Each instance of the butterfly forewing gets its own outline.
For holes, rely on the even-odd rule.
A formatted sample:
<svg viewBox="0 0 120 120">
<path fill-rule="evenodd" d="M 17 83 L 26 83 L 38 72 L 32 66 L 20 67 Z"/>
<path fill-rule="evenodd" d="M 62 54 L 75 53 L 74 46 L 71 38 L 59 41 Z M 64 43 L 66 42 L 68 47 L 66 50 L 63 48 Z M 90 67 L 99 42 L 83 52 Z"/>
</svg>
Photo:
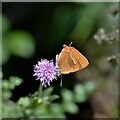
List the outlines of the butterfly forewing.
<svg viewBox="0 0 120 120">
<path fill-rule="evenodd" d="M 80 69 L 82 69 L 86 67 L 87 65 L 88 67 L 89 62 L 88 61 L 79 51 L 72 47 L 71 48 L 71 53 L 73 57 L 80 66 Z"/>
<path fill-rule="evenodd" d="M 58 65 L 60 69 L 61 74 L 68 74 L 68 73 L 77 71 L 82 69 L 88 65 L 89 64 L 86 58 L 78 51 L 73 47 L 70 47 L 65 45 L 60 54 L 58 60 Z"/>
</svg>

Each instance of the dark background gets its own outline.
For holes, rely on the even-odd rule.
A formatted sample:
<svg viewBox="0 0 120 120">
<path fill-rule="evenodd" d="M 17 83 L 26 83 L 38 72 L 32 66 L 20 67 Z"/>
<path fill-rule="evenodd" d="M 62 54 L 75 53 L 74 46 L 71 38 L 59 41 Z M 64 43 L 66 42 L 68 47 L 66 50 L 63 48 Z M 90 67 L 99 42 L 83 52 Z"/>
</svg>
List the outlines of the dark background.
<svg viewBox="0 0 120 120">
<path fill-rule="evenodd" d="M 9 22 L 9 27 L 8 31 L 23 30 L 29 32 L 33 36 L 34 40 L 35 50 L 31 57 L 26 58 L 12 54 L 11 55 L 8 61 L 3 64 L 3 72 L 4 76 L 3 77 L 7 79 L 11 76 L 17 76 L 23 78 L 24 82 L 13 90 L 13 96 L 10 100 L 17 101 L 21 96 L 25 96 L 29 93 L 33 93 L 37 90 L 39 85 L 39 81 L 35 81 L 35 77 L 33 77 L 33 67 L 41 58 L 45 58 L 50 60 L 55 58 L 56 54 L 59 54 L 64 44 L 69 45 L 71 41 L 73 42 L 72 46 L 76 48 L 84 55 L 89 59 L 90 65 L 84 70 L 80 74 L 81 78 L 76 77 L 77 73 L 79 74 L 79 72 L 62 76 L 63 82 L 63 87 L 67 88 L 72 90 L 74 85 L 78 82 L 75 81 L 79 80 L 80 83 L 84 83 L 87 79 L 96 79 L 94 73 L 98 75 L 97 78 L 99 78 L 99 76 L 103 76 L 103 78 L 110 75 L 112 71 L 108 71 L 109 67 L 105 69 L 103 68 L 99 68 L 98 64 L 102 63 L 106 66 L 100 58 L 107 56 L 112 55 L 114 47 L 111 48 L 111 45 L 107 45 L 106 43 L 102 45 L 98 45 L 97 43 L 93 38 L 93 36 L 96 32 L 98 28 L 103 27 L 109 30 L 111 23 L 109 25 L 109 19 L 105 15 L 110 13 L 110 7 L 114 3 L 64 3 L 58 3 L 48 2 L 44 3 L 38 2 L 40 3 L 35 3 L 31 2 L 27 3 L 2 3 L 2 11 L 4 16 L 6 16 Z M 94 114 L 91 101 L 91 98 L 84 103 L 78 104 L 81 111 L 75 115 L 65 113 L 70 120 L 73 116 L 75 118 L 79 117 L 80 118 L 92 118 Z M 59 79 L 51 84 L 54 86 L 54 93 L 60 94 L 61 88 L 59 84 L 61 78 L 57 78 Z M 25 49 L 29 51 L 29 47 Z M 100 59 L 100 63 L 97 61 Z M 88 71 L 87 73 L 86 75 L 86 71 Z"/>
</svg>

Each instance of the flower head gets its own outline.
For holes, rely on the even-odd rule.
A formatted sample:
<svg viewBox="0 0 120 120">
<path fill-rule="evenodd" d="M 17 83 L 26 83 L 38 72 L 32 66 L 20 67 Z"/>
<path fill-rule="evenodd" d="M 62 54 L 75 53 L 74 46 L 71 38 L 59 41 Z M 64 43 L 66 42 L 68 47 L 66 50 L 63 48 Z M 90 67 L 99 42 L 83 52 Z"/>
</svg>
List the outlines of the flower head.
<svg viewBox="0 0 120 120">
<path fill-rule="evenodd" d="M 34 67 L 34 75 L 32 76 L 36 76 L 36 80 L 40 80 L 41 81 L 43 86 L 46 87 L 48 84 L 50 87 L 50 81 L 51 83 L 53 79 L 57 79 L 57 75 L 58 77 L 60 75 L 59 70 L 59 68 L 55 66 L 54 65 L 53 60 L 50 60 L 50 61 L 46 59 L 44 59 L 42 60 L 41 58 L 41 61 L 37 63 Z"/>
</svg>

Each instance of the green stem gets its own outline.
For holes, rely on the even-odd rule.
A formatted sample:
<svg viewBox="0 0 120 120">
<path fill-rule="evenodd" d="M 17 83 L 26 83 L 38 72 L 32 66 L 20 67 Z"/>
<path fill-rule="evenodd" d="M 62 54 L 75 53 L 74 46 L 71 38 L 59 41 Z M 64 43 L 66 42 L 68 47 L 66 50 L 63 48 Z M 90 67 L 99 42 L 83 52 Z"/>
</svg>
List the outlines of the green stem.
<svg viewBox="0 0 120 120">
<path fill-rule="evenodd" d="M 42 89 L 43 87 L 41 81 L 38 89 L 39 98 L 40 97 L 42 96 Z"/>
</svg>

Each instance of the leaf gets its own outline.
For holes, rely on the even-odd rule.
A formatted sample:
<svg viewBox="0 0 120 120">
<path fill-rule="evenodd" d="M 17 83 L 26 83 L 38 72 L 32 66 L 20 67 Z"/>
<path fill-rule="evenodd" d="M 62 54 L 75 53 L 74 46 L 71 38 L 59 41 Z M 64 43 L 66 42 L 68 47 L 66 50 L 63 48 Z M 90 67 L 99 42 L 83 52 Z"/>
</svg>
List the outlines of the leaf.
<svg viewBox="0 0 120 120">
<path fill-rule="evenodd" d="M 63 110 L 62 109 L 61 105 L 56 103 L 52 104 L 51 104 L 50 108 L 50 112 L 52 112 L 52 114 L 57 115 L 61 114 Z"/>
<path fill-rule="evenodd" d="M 70 90 L 64 89 L 63 89 L 61 93 L 62 97 L 64 102 L 68 102 L 73 101 L 74 97 L 72 92 Z"/>
<path fill-rule="evenodd" d="M 55 100 L 59 98 L 59 95 L 51 95 L 50 97 L 50 101 L 51 101 Z"/>
<path fill-rule="evenodd" d="M 95 89 L 95 84 L 91 81 L 87 82 L 84 86 L 84 88 L 87 94 L 92 93 Z"/>
<path fill-rule="evenodd" d="M 83 86 L 79 84 L 80 85 L 76 85 L 74 88 L 74 93 L 75 97 L 74 98 L 76 102 L 84 102 L 85 101 L 87 96 L 86 97 L 86 93 L 85 90 Z"/>
<path fill-rule="evenodd" d="M 3 113 L 2 116 L 4 118 L 15 118 L 19 117 L 17 113 L 16 104 L 13 102 L 9 100 L 6 102 L 5 102 L 3 106 L 1 107 L 3 107 L 2 110 L 3 110 L 2 113 Z"/>
<path fill-rule="evenodd" d="M 35 50 L 35 46 L 34 39 L 31 34 L 25 31 L 15 30 L 17 31 L 13 31 L 9 33 L 6 39 L 7 43 L 6 42 L 9 51 L 11 54 L 25 58 L 28 58 L 32 56 Z"/>
<path fill-rule="evenodd" d="M 45 96 L 47 96 L 51 95 L 51 94 L 53 91 L 53 87 L 49 87 L 45 89 L 42 94 Z"/>
<path fill-rule="evenodd" d="M 41 106 L 36 107 L 36 109 L 34 109 L 34 114 L 35 114 L 35 117 L 40 117 L 40 118 L 45 117 L 46 118 L 48 113 L 48 109 L 47 109 L 47 106 L 44 104 L 41 105 Z M 46 117 L 45 116 L 46 116 Z"/>
<path fill-rule="evenodd" d="M 8 80 L 3 80 L 2 85 L 3 90 L 9 90 L 10 89 L 9 82 Z"/>
<path fill-rule="evenodd" d="M 11 96 L 12 95 L 10 91 L 3 91 L 3 95 L 2 93 L 3 100 L 8 100 Z"/>
<path fill-rule="evenodd" d="M 9 80 L 2 80 L 4 81 L 3 84 L 3 89 L 10 90 L 14 89 L 16 85 L 17 86 L 20 85 L 22 81 L 22 79 L 18 77 L 10 77 Z"/>
<path fill-rule="evenodd" d="M 31 102 L 30 101 L 29 97 L 22 97 L 18 100 L 18 104 L 23 106 L 26 107 L 29 105 L 30 105 Z"/>
<path fill-rule="evenodd" d="M 63 103 L 63 108 L 66 112 L 74 114 L 77 113 L 78 109 L 77 105 L 73 103 L 69 102 L 65 103 Z"/>
<path fill-rule="evenodd" d="M 9 79 L 12 84 L 16 86 L 20 85 L 21 84 L 23 80 L 21 78 L 14 76 L 12 77 L 9 78 Z"/>
</svg>

